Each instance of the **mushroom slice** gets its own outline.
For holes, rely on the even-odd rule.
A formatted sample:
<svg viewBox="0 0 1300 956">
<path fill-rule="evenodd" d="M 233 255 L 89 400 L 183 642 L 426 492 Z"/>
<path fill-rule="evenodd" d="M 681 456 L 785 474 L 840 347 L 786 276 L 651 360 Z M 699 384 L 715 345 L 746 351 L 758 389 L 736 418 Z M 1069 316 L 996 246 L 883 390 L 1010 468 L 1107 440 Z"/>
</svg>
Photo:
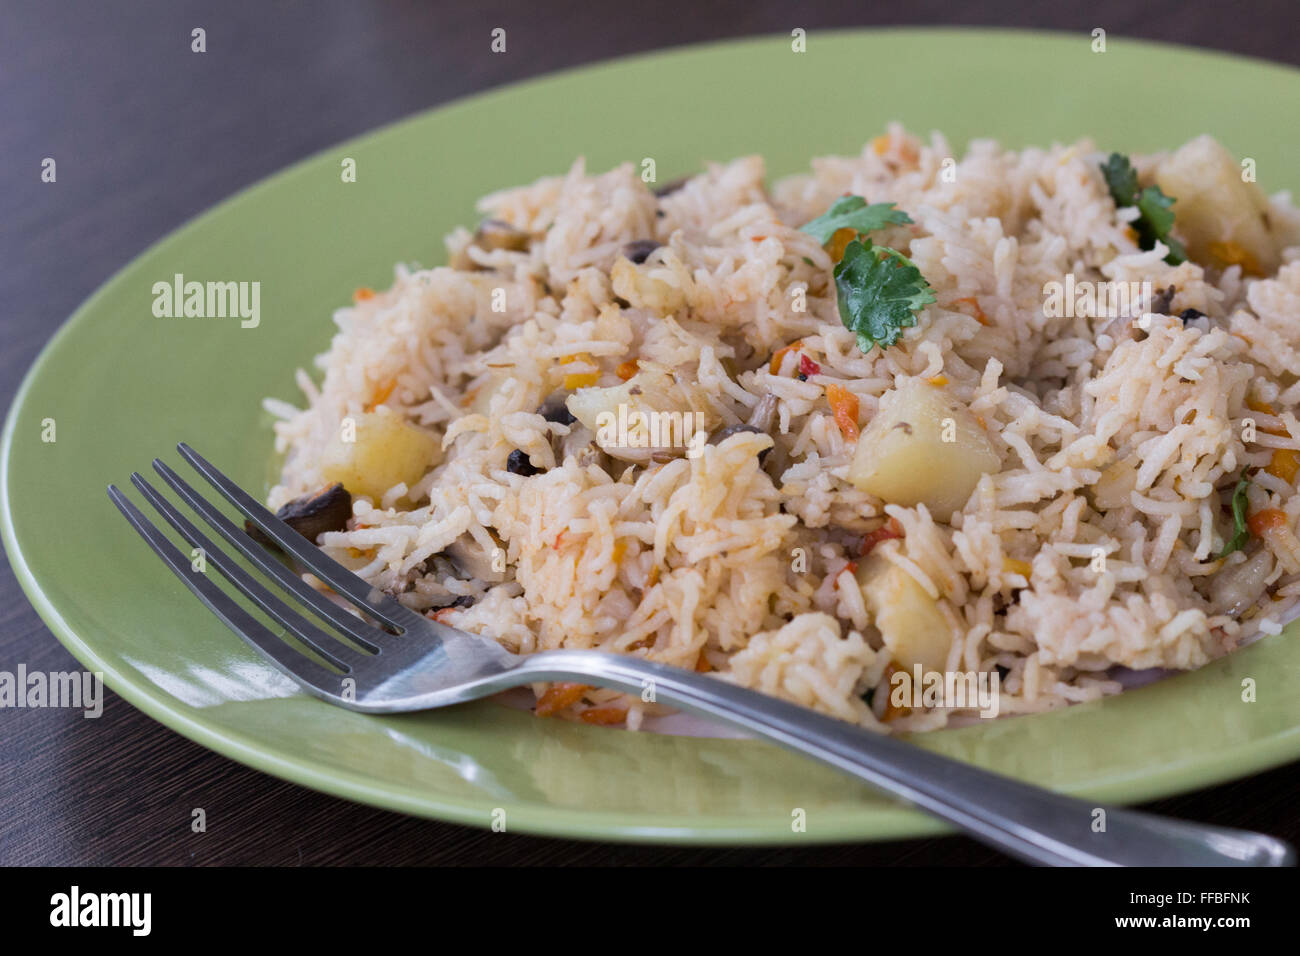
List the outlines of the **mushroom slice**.
<svg viewBox="0 0 1300 956">
<path fill-rule="evenodd" d="M 531 239 L 530 234 L 503 221 L 489 218 L 482 221 L 474 235 L 474 244 L 485 251 L 507 250 L 514 251 L 525 251 Z"/>
<path fill-rule="evenodd" d="M 352 497 L 341 483 L 336 482 L 328 486 L 296 498 L 282 506 L 276 513 L 277 517 L 314 544 L 322 533 L 345 530 L 352 511 Z M 245 521 L 245 531 L 253 538 L 265 546 L 276 547 L 275 542 L 250 521 Z"/>
<path fill-rule="evenodd" d="M 463 576 L 476 579 L 488 584 L 497 584 L 506 581 L 509 576 L 506 570 L 496 570 L 494 563 L 497 556 L 505 554 L 498 541 L 491 551 L 486 551 L 476 538 L 466 532 L 444 549 L 443 555 L 452 562 Z"/>
<path fill-rule="evenodd" d="M 517 251 L 526 251 L 532 239 L 530 234 L 501 220 L 489 218 L 482 221 L 476 230 L 469 244 L 486 252 L 502 250 Z M 462 271 L 471 271 L 480 270 L 484 267 L 472 259 L 465 249 L 455 255 L 450 264 L 452 268 Z"/>
</svg>

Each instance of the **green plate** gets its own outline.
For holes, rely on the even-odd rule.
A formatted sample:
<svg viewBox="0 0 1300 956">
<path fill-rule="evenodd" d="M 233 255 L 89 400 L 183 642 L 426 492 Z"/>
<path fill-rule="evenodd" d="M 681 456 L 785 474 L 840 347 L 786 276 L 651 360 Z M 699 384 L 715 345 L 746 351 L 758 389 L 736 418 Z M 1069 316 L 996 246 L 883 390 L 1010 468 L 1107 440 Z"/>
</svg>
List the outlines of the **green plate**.
<svg viewBox="0 0 1300 956">
<path fill-rule="evenodd" d="M 488 702 L 441 712 L 395 717 L 360 716 L 305 697 L 197 604 L 119 517 L 103 490 L 187 440 L 246 487 L 265 488 L 271 439 L 260 397 L 297 399 L 291 373 L 328 344 L 331 312 L 358 286 L 386 286 L 395 261 L 442 262 L 441 234 L 475 219 L 473 201 L 486 192 L 564 171 L 579 153 L 598 171 L 624 160 L 655 159 L 660 182 L 698 169 L 703 161 L 762 152 L 773 176 L 805 169 L 810 156 L 856 150 L 894 118 L 916 131 L 943 130 L 958 149 L 976 135 L 1024 146 L 1091 135 L 1104 147 L 1135 152 L 1167 148 L 1207 131 L 1256 164 L 1268 189 L 1300 188 L 1300 131 L 1276 118 L 1300 116 L 1300 72 L 1260 62 L 1112 38 L 1105 53 L 1093 53 L 1088 34 L 904 30 L 810 35 L 806 54 L 793 53 L 788 36 L 697 47 L 614 62 L 494 91 L 413 118 L 315 156 L 227 201 L 148 250 L 93 295 L 55 336 L 26 380 L 6 422 L 0 490 L 4 540 L 17 576 L 44 620 L 70 651 L 128 701 L 183 735 L 243 763 L 329 793 L 410 813 L 487 827 L 501 808 L 509 830 L 621 840 L 774 843 L 898 837 L 940 831 L 940 825 L 818 765 L 752 740 L 655 736 L 541 719 Z M 1290 630 L 1204 668 L 1101 703 L 929 735 L 920 744 L 1004 773 L 1100 800 L 1137 801 L 1248 774 L 1300 756 L 1300 649 Z M 178 273 L 197 280 L 261 281 L 261 323 L 245 330 L 234 319 L 155 319 L 152 286 Z M 357 182 L 341 183 L 342 159 L 356 159 Z M 792 834 L 793 809 L 807 811 L 807 833 Z M 1243 679 L 1256 681 L 1257 702 L 1242 703 Z M 41 440 L 44 420 L 55 420 L 55 442 Z"/>
</svg>

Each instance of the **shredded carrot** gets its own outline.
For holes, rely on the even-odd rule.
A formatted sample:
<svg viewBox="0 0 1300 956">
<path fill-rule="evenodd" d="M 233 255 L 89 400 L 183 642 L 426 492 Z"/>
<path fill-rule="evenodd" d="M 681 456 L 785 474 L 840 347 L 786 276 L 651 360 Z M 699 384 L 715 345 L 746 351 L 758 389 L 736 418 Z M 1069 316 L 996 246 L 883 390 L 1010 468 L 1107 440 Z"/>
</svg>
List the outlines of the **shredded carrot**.
<svg viewBox="0 0 1300 956">
<path fill-rule="evenodd" d="M 838 230 L 833 234 L 826 248 L 832 259 L 838 262 L 843 256 L 847 246 L 857 235 L 856 230 L 847 227 Z"/>
<path fill-rule="evenodd" d="M 766 239 L 768 237 L 765 235 L 755 236 L 751 237 L 751 241 L 760 242 Z"/>
<path fill-rule="evenodd" d="M 1208 252 L 1223 266 L 1240 265 L 1244 274 L 1262 277 L 1263 273 L 1257 259 L 1250 251 L 1240 244 L 1234 241 L 1218 241 L 1209 243 Z"/>
<path fill-rule="evenodd" d="M 619 378 L 626 381 L 636 375 L 639 369 L 639 363 L 635 359 L 621 364 L 616 368 L 616 373 Z"/>
<path fill-rule="evenodd" d="M 936 387 L 947 385 L 949 380 L 946 375 L 940 374 L 927 379 L 928 383 Z"/>
<path fill-rule="evenodd" d="M 559 532 L 556 537 L 553 545 L 554 549 L 559 550 L 567 529 L 564 529 Z"/>
<path fill-rule="evenodd" d="M 1270 463 L 1265 470 L 1269 473 L 1289 484 L 1294 484 L 1297 473 L 1300 469 L 1300 455 L 1294 449 L 1276 449 L 1273 453 Z"/>
<path fill-rule="evenodd" d="M 353 296 L 354 303 L 358 303 L 369 300 L 375 297 L 376 293 L 371 289 L 367 287 L 359 287 L 354 291 Z"/>
<path fill-rule="evenodd" d="M 849 560 L 835 577 L 834 582 L 834 587 L 838 589 L 840 579 L 846 571 L 851 575 L 856 576 L 858 566 L 857 561 Z"/>
<path fill-rule="evenodd" d="M 859 428 L 857 422 L 859 410 L 859 400 L 857 396 L 841 385 L 831 384 L 826 387 L 827 399 L 833 413 L 835 421 L 846 440 L 855 441 L 859 438 Z"/>
<path fill-rule="evenodd" d="M 601 376 L 599 371 L 575 373 L 565 374 L 562 386 L 567 390 L 594 386 Z M 565 365 L 576 362 L 580 362 L 589 366 L 597 366 L 596 360 L 586 351 L 567 355 L 561 357 L 560 364 Z"/>
<path fill-rule="evenodd" d="M 1247 398 L 1246 403 L 1251 410 L 1270 415 L 1276 415 L 1275 409 L 1268 403 L 1251 398 Z M 1289 434 L 1286 429 L 1274 427 L 1261 429 L 1265 433 L 1285 436 Z"/>
<path fill-rule="evenodd" d="M 380 405 L 390 397 L 395 388 L 396 380 L 391 380 L 378 388 L 373 395 L 370 402 L 365 407 L 365 411 L 370 412 Z"/>
<path fill-rule="evenodd" d="M 700 673 L 707 673 L 713 670 L 712 666 L 707 657 L 703 649 L 698 654 L 694 670 Z"/>
<path fill-rule="evenodd" d="M 883 672 L 881 690 L 876 692 L 886 694 L 886 704 L 881 716 L 882 722 L 887 722 L 910 715 L 911 707 L 896 707 L 891 700 L 893 688 L 892 681 L 893 675 L 902 671 L 892 660 Z"/>
<path fill-rule="evenodd" d="M 1251 514 L 1247 520 L 1247 525 L 1250 531 L 1257 537 L 1264 537 L 1267 533 L 1280 530 L 1289 524 L 1285 512 L 1275 508 L 1268 508 Z"/>
<path fill-rule="evenodd" d="M 891 515 L 884 524 L 865 535 L 859 549 L 859 555 L 863 557 L 867 556 L 875 546 L 887 540 L 903 538 L 905 533 L 901 523 Z"/>
<path fill-rule="evenodd" d="M 961 303 L 970 304 L 975 313 L 974 316 L 979 323 L 984 326 L 989 326 L 992 324 L 990 320 L 979 304 L 978 299 L 972 296 L 957 299 L 953 301 L 953 305 Z"/>
<path fill-rule="evenodd" d="M 538 700 L 535 710 L 536 715 L 543 717 L 551 716 L 577 702 L 586 693 L 592 689 L 586 684 L 561 682 L 550 684 Z"/>
<path fill-rule="evenodd" d="M 1268 403 L 1251 397 L 1247 397 L 1246 402 L 1247 407 L 1253 411 L 1261 412 L 1271 415 L 1276 414 L 1275 409 Z"/>
<path fill-rule="evenodd" d="M 779 374 L 785 355 L 802 347 L 802 341 L 796 341 L 781 348 L 774 352 L 769 367 L 770 374 L 774 375 Z"/>
<path fill-rule="evenodd" d="M 621 724 L 626 720 L 627 711 L 615 706 L 608 705 L 587 708 L 580 712 L 579 719 L 586 723 L 590 724 L 607 726 Z"/>
<path fill-rule="evenodd" d="M 1027 580 L 1030 579 L 1032 572 L 1032 566 L 1029 562 L 1017 559 L 1004 557 L 1002 564 L 1002 568 L 1004 572 L 1019 574 Z"/>
<path fill-rule="evenodd" d="M 912 143 L 905 139 L 899 143 L 899 150 L 900 158 L 909 165 L 915 164 L 919 158 L 916 148 Z M 871 142 L 872 151 L 878 156 L 884 156 L 895 143 L 890 135 L 886 134 L 874 138 Z"/>
<path fill-rule="evenodd" d="M 439 609 L 432 614 L 432 619 L 440 623 L 446 624 L 447 622 L 446 617 L 457 608 L 451 607 L 445 607 Z"/>
</svg>

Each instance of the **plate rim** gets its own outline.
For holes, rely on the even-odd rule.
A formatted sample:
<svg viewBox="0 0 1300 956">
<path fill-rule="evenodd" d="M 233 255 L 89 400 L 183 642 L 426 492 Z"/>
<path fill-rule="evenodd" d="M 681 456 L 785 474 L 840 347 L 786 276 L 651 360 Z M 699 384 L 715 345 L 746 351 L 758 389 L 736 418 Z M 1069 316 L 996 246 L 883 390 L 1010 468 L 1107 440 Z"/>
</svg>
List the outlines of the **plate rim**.
<svg viewBox="0 0 1300 956">
<path fill-rule="evenodd" d="M 377 139 L 438 115 L 473 108 L 487 99 L 505 96 L 533 84 L 636 62 L 707 49 L 766 43 L 787 37 L 782 33 L 763 33 L 679 45 L 597 60 L 496 85 L 389 121 L 324 147 L 258 179 L 187 218 L 131 256 L 74 309 L 40 349 L 13 396 L 0 437 L 0 535 L 15 579 L 41 620 L 81 665 L 104 675 L 104 684 L 130 704 L 172 731 L 235 762 L 309 789 L 393 812 L 481 828 L 490 826 L 483 800 L 426 793 L 416 796 L 345 769 L 331 767 L 263 742 L 246 733 L 218 729 L 175 706 L 167 694 L 107 664 L 64 619 L 31 570 L 19 543 L 12 513 L 12 451 L 19 412 L 58 345 L 92 316 L 97 304 L 136 262 L 185 233 L 245 202 L 264 189 L 275 188 L 303 173 L 306 167 L 353 144 Z M 570 839 L 682 845 L 786 845 L 912 838 L 953 832 L 952 828 L 919 811 L 900 806 L 872 807 L 868 816 L 857 810 L 826 810 L 815 831 L 792 835 L 788 821 L 755 817 L 741 821 L 717 814 L 693 815 L 685 825 L 680 814 L 662 815 L 524 804 L 508 810 L 511 831 Z M 1300 759 L 1300 719 L 1290 729 L 1255 739 L 1210 763 L 1185 763 L 1142 774 L 1122 773 L 1085 787 L 1063 786 L 1059 791 L 1117 803 L 1134 803 L 1182 793 L 1267 770 Z M 1079 38 L 1069 31 L 983 27 L 899 27 L 818 29 L 809 33 L 844 37 L 892 34 L 910 37 L 997 37 L 1018 40 Z M 1278 61 L 1185 44 L 1110 34 L 1110 40 L 1253 65 L 1300 78 L 1300 68 Z M 737 746 L 772 747 L 757 740 L 736 740 Z"/>
</svg>

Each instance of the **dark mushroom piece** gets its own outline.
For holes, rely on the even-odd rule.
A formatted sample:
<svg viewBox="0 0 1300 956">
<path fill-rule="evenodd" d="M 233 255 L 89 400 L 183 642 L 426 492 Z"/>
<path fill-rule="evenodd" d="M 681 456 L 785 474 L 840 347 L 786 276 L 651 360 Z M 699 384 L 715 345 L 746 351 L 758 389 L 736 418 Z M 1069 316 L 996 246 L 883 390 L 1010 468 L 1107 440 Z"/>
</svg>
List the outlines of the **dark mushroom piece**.
<svg viewBox="0 0 1300 956">
<path fill-rule="evenodd" d="M 530 234 L 503 221 L 489 218 L 482 221 L 474 234 L 474 244 L 485 251 L 507 250 L 516 251 L 523 251 L 527 249 L 531 238 Z"/>
<path fill-rule="evenodd" d="M 449 603 L 435 607 L 430 607 L 430 611 L 444 610 L 450 608 L 467 608 L 472 606 L 475 602 L 474 597 L 467 595 L 462 595 L 457 597 Z"/>
<path fill-rule="evenodd" d="M 538 407 L 537 412 L 547 421 L 566 426 L 569 430 L 567 434 L 562 436 L 552 436 L 552 446 L 557 462 L 563 462 L 570 457 L 576 457 L 580 465 L 584 467 L 600 461 L 603 457 L 595 441 L 594 433 L 581 424 L 568 408 L 566 403 L 567 395 L 557 394 L 548 399 Z"/>
<path fill-rule="evenodd" d="M 651 253 L 662 245 L 657 241 L 650 239 L 643 239 L 629 242 L 622 247 L 621 254 L 635 264 L 643 264 Z"/>
<path fill-rule="evenodd" d="M 530 234 L 503 221 L 489 218 L 482 221 L 476 230 L 469 244 L 487 252 L 500 250 L 523 251 L 527 249 L 532 238 Z M 471 258 L 465 249 L 455 256 L 450 264 L 453 268 L 463 271 L 474 271 L 486 268 Z"/>
<path fill-rule="evenodd" d="M 1179 317 L 1185 325 L 1197 319 L 1206 318 L 1206 313 L 1194 308 L 1188 308 L 1179 313 Z"/>
<path fill-rule="evenodd" d="M 569 410 L 565 400 L 567 396 L 559 395 L 548 400 L 538 407 L 537 411 L 546 421 L 567 426 L 572 425 L 577 419 Z"/>
<path fill-rule="evenodd" d="M 511 473 L 527 477 L 540 473 L 543 469 L 538 468 L 532 464 L 527 454 L 521 449 L 515 449 L 509 455 L 506 463 L 507 471 Z"/>
<path fill-rule="evenodd" d="M 327 532 L 344 530 L 352 512 L 352 499 L 341 483 L 335 483 L 325 488 L 299 497 L 287 503 L 277 511 L 276 516 L 315 545 L 320 535 Z M 275 543 L 250 521 L 245 521 L 245 529 L 252 538 L 265 546 L 276 547 Z"/>
<path fill-rule="evenodd" d="M 1151 300 L 1150 313 L 1166 315 L 1171 314 L 1170 310 L 1177 290 L 1175 284 L 1157 291 Z"/>
<path fill-rule="evenodd" d="M 1093 362 L 1099 367 L 1103 366 L 1121 343 L 1128 340 L 1140 341 L 1147 334 L 1138 328 L 1137 321 L 1131 318 L 1120 317 L 1112 320 L 1100 331 L 1098 337 L 1107 336 L 1111 339 L 1111 345 L 1107 348 L 1099 348 L 1093 358 Z"/>
<path fill-rule="evenodd" d="M 443 556 L 454 565 L 462 579 L 473 578 L 488 584 L 495 584 L 503 582 L 508 579 L 508 572 L 498 569 L 494 566 L 496 555 L 491 551 L 485 551 L 483 547 L 472 535 L 465 533 L 441 552 Z M 495 543 L 494 551 L 502 546 L 492 535 Z"/>
<path fill-rule="evenodd" d="M 771 434 L 771 428 L 774 423 L 777 409 L 777 397 L 770 392 L 766 392 L 754 408 L 747 423 L 733 425 L 722 429 L 710 436 L 709 444 L 715 445 L 738 433 L 745 432 L 760 434 Z M 758 457 L 761 464 L 773 449 L 769 447 L 760 452 Z"/>
<path fill-rule="evenodd" d="M 722 429 L 712 434 L 709 439 L 709 445 L 717 445 L 736 434 L 741 433 L 768 434 L 765 430 L 749 424 L 737 424 Z M 758 452 L 758 460 L 762 463 L 772 449 L 770 447 Z"/>
<path fill-rule="evenodd" d="M 685 176 L 673 180 L 661 186 L 656 187 L 653 192 L 656 197 L 662 198 L 671 194 L 679 190 L 684 187 L 691 177 Z"/>
</svg>

